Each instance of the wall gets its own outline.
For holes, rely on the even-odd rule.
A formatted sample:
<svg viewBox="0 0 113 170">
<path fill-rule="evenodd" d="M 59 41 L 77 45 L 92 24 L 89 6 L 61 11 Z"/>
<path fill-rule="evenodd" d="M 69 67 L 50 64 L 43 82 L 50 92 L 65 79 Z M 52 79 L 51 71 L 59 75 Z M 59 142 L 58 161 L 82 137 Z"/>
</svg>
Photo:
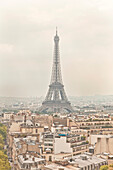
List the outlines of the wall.
<svg viewBox="0 0 113 170">
<path fill-rule="evenodd" d="M 96 154 L 105 152 L 109 153 L 113 155 L 113 138 L 109 138 L 105 137 L 107 138 L 99 138 L 97 139 L 97 143 L 95 148 L 95 152 L 94 153 Z"/>
<path fill-rule="evenodd" d="M 57 154 L 62 152 L 67 153 L 71 153 L 72 152 L 72 148 L 70 147 L 70 143 L 66 143 L 66 137 L 62 137 L 58 138 L 55 138 L 54 149 L 54 154 Z"/>
<path fill-rule="evenodd" d="M 111 137 L 111 135 L 90 135 L 90 137 L 89 141 L 91 145 L 95 145 L 93 144 L 97 143 L 97 138 L 102 138 Z"/>
</svg>

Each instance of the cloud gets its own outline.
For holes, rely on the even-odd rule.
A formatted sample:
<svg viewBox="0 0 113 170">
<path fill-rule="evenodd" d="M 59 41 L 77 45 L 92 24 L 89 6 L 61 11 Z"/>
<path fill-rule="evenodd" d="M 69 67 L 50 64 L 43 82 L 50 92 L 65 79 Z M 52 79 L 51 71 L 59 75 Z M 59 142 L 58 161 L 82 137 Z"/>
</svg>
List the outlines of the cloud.
<svg viewBox="0 0 113 170">
<path fill-rule="evenodd" d="M 14 46 L 10 44 L 0 44 L 0 54 L 5 53 L 9 54 L 10 53 L 13 51 Z"/>
<path fill-rule="evenodd" d="M 3 97 L 4 95 L 17 96 L 38 96 L 45 95 L 50 81 L 54 46 L 53 40 L 55 32 L 55 27 L 58 26 L 58 31 L 60 38 L 60 51 L 62 71 L 64 84 L 68 95 L 83 95 L 104 94 L 113 94 L 113 47 L 113 0 L 99 0 L 60 0 L 55 1 L 51 0 L 22 0 L 18 1 L 10 0 L 0 1 L 0 75 L 1 79 L 0 84 L 0 93 Z"/>
</svg>

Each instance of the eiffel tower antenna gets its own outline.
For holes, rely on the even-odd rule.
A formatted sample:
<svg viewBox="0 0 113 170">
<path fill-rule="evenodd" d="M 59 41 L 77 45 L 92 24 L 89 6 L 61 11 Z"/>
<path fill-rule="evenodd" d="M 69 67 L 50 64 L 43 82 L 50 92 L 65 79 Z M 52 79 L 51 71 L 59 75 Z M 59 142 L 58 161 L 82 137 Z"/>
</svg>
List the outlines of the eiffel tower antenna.
<svg viewBox="0 0 113 170">
<path fill-rule="evenodd" d="M 56 28 L 56 36 L 57 34 L 57 26 Z"/>
<path fill-rule="evenodd" d="M 38 110 L 41 112 L 73 112 L 73 110 L 69 101 L 68 100 L 65 92 L 63 83 L 61 73 L 60 61 L 59 48 L 59 38 L 57 30 L 57 26 L 56 28 L 56 35 L 54 37 L 54 54 L 53 63 L 52 72 L 51 81 L 50 83 L 48 92 L 44 101 L 42 104 L 42 107 Z"/>
</svg>

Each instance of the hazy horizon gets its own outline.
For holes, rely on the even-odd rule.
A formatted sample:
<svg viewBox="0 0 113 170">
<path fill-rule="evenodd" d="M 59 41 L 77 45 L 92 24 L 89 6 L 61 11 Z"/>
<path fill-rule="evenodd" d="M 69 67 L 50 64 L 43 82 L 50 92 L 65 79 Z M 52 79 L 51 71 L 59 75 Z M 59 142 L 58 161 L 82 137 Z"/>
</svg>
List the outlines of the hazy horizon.
<svg viewBox="0 0 113 170">
<path fill-rule="evenodd" d="M 59 0 L 55 1 L 51 0 L 21 0 L 17 1 L 11 0 L 0 1 L 0 78 L 1 76 L 0 85 L 0 96 L 18 97 L 39 96 L 45 96 L 50 82 L 53 58 L 54 46 L 53 38 L 54 40 L 56 25 L 58 28 L 58 34 L 60 38 L 60 54 L 61 68 L 64 86 L 65 86 L 65 90 L 68 96 L 84 96 L 105 95 L 113 95 L 113 0 L 99 0 L 101 1 L 93 0 Z"/>
</svg>

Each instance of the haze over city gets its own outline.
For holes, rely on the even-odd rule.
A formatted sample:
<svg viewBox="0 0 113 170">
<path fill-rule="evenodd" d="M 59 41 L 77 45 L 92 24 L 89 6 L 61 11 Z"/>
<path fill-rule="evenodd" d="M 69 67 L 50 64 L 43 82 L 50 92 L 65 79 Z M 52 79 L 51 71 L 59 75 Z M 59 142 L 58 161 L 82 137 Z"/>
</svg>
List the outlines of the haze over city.
<svg viewBox="0 0 113 170">
<path fill-rule="evenodd" d="M 50 82 L 53 58 L 54 45 L 53 40 L 55 33 L 56 25 L 58 28 L 58 34 L 60 38 L 60 56 L 63 80 L 66 89 L 67 95 L 73 96 L 90 95 L 94 95 L 98 94 L 103 95 L 113 94 L 113 0 L 99 0 L 101 1 L 93 0 L 59 0 L 55 1 L 51 0 L 21 0 L 17 1 L 11 0 L 0 1 L 0 73 L 0 96 L 45 96 Z"/>
</svg>

